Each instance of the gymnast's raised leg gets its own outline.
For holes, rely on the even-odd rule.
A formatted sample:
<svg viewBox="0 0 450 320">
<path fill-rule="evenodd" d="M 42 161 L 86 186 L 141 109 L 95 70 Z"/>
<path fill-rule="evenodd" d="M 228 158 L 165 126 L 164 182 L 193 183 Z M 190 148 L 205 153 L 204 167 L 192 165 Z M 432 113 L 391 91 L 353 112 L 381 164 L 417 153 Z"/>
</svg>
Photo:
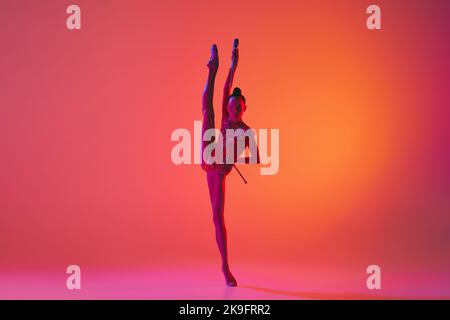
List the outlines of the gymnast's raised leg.
<svg viewBox="0 0 450 320">
<path fill-rule="evenodd" d="M 204 163 L 203 155 L 203 151 L 209 142 L 202 141 L 202 167 L 207 173 L 207 178 L 208 186 L 212 208 L 216 240 L 222 259 L 222 271 L 224 275 L 227 286 L 237 286 L 237 283 L 230 271 L 228 260 L 227 239 L 227 234 L 225 226 L 224 217 L 225 182 L 226 173 L 223 166 Z M 213 97 L 214 95 L 214 85 L 219 63 L 217 46 L 213 45 L 211 49 L 211 57 L 207 65 L 209 69 L 208 79 L 203 93 L 202 102 L 203 121 L 202 128 L 202 138 L 204 132 L 208 129 L 215 127 L 214 122 Z"/>
</svg>

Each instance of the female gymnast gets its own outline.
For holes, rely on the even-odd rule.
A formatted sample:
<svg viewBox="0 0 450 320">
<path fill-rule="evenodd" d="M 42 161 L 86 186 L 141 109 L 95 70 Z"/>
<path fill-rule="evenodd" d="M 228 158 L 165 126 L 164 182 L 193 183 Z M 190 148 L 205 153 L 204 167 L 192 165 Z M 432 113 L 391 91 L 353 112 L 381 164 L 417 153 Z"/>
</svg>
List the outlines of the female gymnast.
<svg viewBox="0 0 450 320">
<path fill-rule="evenodd" d="M 234 152 L 233 163 L 229 163 L 225 160 L 221 163 L 207 161 L 203 158 L 205 147 L 211 143 L 202 139 L 202 146 L 201 167 L 206 171 L 208 186 L 212 208 L 216 240 L 222 259 L 222 270 L 227 286 L 237 286 L 237 282 L 231 273 L 228 261 L 227 236 L 224 219 L 225 179 L 234 166 L 237 169 L 234 164 L 242 151 L 237 149 L 237 136 L 234 139 Z M 221 134 L 224 139 L 226 135 L 226 129 L 242 129 L 245 131 L 251 128 L 242 120 L 242 116 L 246 108 L 246 101 L 239 88 L 234 88 L 233 93 L 230 95 L 233 79 L 238 63 L 239 56 L 238 47 L 239 42 L 236 38 L 233 44 L 232 61 L 224 87 L 222 105 Z M 202 111 L 203 115 L 202 132 L 202 137 L 206 130 L 215 128 L 214 119 L 213 99 L 215 78 L 218 70 L 219 62 L 217 46 L 214 44 L 211 49 L 211 56 L 207 65 L 209 72 L 202 98 Z M 226 156 L 226 149 L 229 142 L 222 143 L 224 159 Z M 257 150 L 257 158 L 256 163 L 260 163 L 259 154 L 259 150 Z M 245 163 L 249 163 L 249 157 L 245 157 Z M 245 142 L 245 147 L 249 146 L 247 138 Z"/>
</svg>

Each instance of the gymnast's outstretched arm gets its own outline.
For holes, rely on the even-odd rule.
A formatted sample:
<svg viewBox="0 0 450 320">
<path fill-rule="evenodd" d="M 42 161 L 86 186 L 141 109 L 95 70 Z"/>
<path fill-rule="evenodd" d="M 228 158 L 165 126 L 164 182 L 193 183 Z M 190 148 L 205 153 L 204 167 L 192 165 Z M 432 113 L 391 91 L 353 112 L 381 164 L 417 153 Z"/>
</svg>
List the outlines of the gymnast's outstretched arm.
<svg viewBox="0 0 450 320">
<path fill-rule="evenodd" d="M 222 119 L 228 117 L 228 99 L 230 95 L 234 77 L 235 72 L 237 68 L 239 57 L 239 51 L 238 46 L 239 42 L 238 39 L 235 39 L 233 44 L 232 59 L 231 65 L 225 82 L 223 90 L 222 113 Z"/>
</svg>

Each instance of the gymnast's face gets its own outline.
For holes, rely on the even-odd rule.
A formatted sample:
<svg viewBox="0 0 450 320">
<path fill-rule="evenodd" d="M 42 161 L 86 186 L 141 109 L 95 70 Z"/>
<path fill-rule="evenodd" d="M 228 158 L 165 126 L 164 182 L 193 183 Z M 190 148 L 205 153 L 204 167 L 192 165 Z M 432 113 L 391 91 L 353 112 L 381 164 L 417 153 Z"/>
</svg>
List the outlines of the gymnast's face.
<svg viewBox="0 0 450 320">
<path fill-rule="evenodd" d="M 232 96 L 228 101 L 228 111 L 230 119 L 233 122 L 238 122 L 242 120 L 242 116 L 246 108 L 246 106 L 244 100 L 239 96 Z"/>
</svg>

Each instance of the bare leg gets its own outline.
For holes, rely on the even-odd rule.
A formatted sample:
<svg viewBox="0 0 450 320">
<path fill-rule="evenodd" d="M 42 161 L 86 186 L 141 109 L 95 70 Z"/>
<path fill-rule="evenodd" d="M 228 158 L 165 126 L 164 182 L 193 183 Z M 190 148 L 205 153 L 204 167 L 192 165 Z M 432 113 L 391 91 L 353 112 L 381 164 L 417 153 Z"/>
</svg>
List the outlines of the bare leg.
<svg viewBox="0 0 450 320">
<path fill-rule="evenodd" d="M 201 143 L 202 147 L 201 160 L 202 168 L 207 171 L 213 167 L 204 162 L 203 153 L 206 146 L 211 142 L 207 141 L 203 141 L 203 135 L 208 129 L 215 128 L 215 124 L 213 104 L 214 88 L 215 81 L 219 63 L 218 58 L 218 50 L 215 44 L 211 47 L 211 56 L 207 66 L 209 70 L 207 80 L 204 89 L 202 97 L 202 112 L 203 116 L 202 129 L 202 138 Z"/>
<path fill-rule="evenodd" d="M 214 170 L 207 173 L 207 178 L 213 214 L 213 220 L 215 227 L 215 232 L 216 240 L 222 259 L 222 269 L 226 282 L 228 286 L 235 286 L 238 284 L 230 271 L 228 260 L 227 239 L 227 235 L 224 218 L 225 190 L 225 179 L 226 175 L 220 170 Z"/>
</svg>

